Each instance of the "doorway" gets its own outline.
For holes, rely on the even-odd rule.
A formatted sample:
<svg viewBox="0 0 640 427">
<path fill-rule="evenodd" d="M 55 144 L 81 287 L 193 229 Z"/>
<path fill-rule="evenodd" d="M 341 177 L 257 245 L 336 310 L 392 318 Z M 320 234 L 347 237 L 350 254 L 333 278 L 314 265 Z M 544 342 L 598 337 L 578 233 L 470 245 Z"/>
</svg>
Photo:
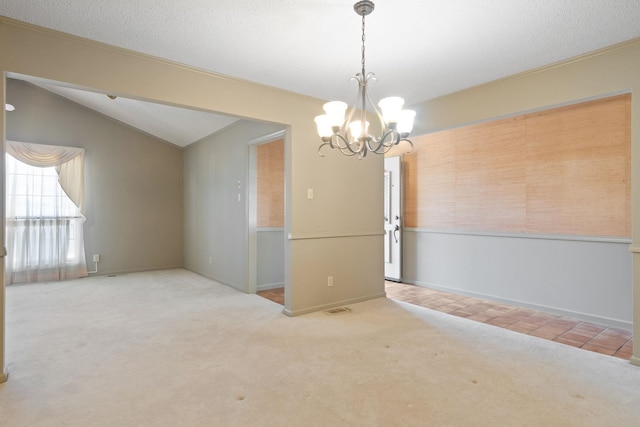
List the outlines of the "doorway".
<svg viewBox="0 0 640 427">
<path fill-rule="evenodd" d="M 285 242 L 284 223 L 284 130 L 248 142 L 249 146 L 249 243 L 249 292 L 257 294 L 280 304 L 284 305 L 284 246 Z"/>
<path fill-rule="evenodd" d="M 402 278 L 402 165 L 402 160 L 401 156 L 393 156 L 384 158 L 384 219 L 385 235 L 384 240 L 385 276 L 386 280 L 400 282 Z"/>
</svg>

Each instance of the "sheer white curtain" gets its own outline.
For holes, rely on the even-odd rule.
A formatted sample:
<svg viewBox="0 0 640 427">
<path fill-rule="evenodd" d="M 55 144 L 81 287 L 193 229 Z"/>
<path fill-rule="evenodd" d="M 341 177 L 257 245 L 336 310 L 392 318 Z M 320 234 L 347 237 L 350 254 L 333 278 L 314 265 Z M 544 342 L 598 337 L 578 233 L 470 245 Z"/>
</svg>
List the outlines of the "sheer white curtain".
<svg viewBox="0 0 640 427">
<path fill-rule="evenodd" d="M 87 271 L 84 250 L 83 234 L 84 212 L 84 186 L 83 171 L 84 149 L 72 147 L 64 147 L 7 141 L 6 172 L 6 241 L 7 251 L 5 280 L 7 284 L 27 282 L 59 280 L 87 276 Z"/>
</svg>

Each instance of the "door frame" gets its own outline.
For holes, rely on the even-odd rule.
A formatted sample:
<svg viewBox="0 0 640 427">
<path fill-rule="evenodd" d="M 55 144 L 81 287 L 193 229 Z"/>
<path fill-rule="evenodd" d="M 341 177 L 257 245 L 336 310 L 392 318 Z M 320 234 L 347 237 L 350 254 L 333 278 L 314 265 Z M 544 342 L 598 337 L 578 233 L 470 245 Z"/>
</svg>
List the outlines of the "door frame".
<svg viewBox="0 0 640 427">
<path fill-rule="evenodd" d="M 246 195 L 248 202 L 246 205 L 247 209 L 247 226 L 246 235 L 248 252 L 247 261 L 247 292 L 254 295 L 257 291 L 257 266 L 258 262 L 257 241 L 257 146 L 285 138 L 286 130 L 282 130 L 253 139 L 246 142 L 248 149 L 248 171 Z"/>
<path fill-rule="evenodd" d="M 388 196 L 389 200 L 384 200 L 385 206 L 389 202 L 390 210 L 390 217 L 397 216 L 389 221 L 387 221 L 385 211 L 385 237 L 385 258 L 384 262 L 385 270 L 385 280 L 395 281 L 399 282 L 402 280 L 403 266 L 403 223 L 404 219 L 403 186 L 403 155 L 388 156 L 384 158 L 384 173 L 387 174 L 387 160 L 393 159 L 397 159 L 397 177 L 391 176 L 391 187 L 396 189 L 395 195 L 390 192 Z M 388 241 L 391 246 L 391 238 L 395 236 L 394 225 L 398 233 L 398 243 L 394 246 L 396 250 L 391 252 L 392 261 L 396 262 L 397 275 L 391 274 L 387 275 L 387 252 L 386 250 Z M 383 190 L 384 197 L 387 197 L 386 192 Z M 398 204 L 394 207 L 394 202 Z M 393 259 L 397 256 L 397 260 Z"/>
</svg>

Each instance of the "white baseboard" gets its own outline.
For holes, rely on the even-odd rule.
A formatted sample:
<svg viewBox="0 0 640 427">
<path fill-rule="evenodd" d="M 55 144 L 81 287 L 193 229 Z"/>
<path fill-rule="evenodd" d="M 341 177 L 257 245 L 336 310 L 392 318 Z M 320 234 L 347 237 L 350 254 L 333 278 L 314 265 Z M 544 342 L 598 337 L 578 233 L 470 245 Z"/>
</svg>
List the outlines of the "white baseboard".
<svg viewBox="0 0 640 427">
<path fill-rule="evenodd" d="M 620 319 L 616 319 L 584 313 L 531 303 L 499 297 L 471 291 L 458 289 L 417 281 L 407 280 L 403 279 L 401 283 L 405 283 L 446 292 L 460 294 L 475 297 L 519 307 L 526 308 L 551 314 L 577 319 L 597 324 L 629 330 L 633 330 L 633 323 Z"/>
<path fill-rule="evenodd" d="M 386 297 L 386 292 L 375 294 L 358 298 L 348 299 L 336 302 L 323 305 L 315 306 L 299 310 L 294 310 L 292 311 L 285 308 L 282 312 L 286 315 L 292 317 L 309 313 L 316 312 L 351 304 L 362 302 L 373 299 L 384 297 Z"/>
<path fill-rule="evenodd" d="M 276 283 L 260 284 L 256 286 L 256 290 L 258 291 L 271 290 L 269 289 L 283 288 L 284 286 L 284 282 L 278 282 Z"/>
</svg>

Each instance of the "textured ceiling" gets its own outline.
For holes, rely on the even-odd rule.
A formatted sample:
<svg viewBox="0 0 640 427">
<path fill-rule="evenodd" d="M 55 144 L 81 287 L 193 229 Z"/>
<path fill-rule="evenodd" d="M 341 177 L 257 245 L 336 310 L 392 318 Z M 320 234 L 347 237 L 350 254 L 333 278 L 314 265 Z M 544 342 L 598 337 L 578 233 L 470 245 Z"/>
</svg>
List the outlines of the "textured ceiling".
<svg viewBox="0 0 640 427">
<path fill-rule="evenodd" d="M 23 21 L 223 74 L 325 99 L 342 99 L 350 103 L 357 89 L 347 80 L 360 69 L 360 17 L 352 11 L 353 0 L 119 0 L 99 1 L 75 0 L 0 0 L 0 14 Z M 378 99 L 392 94 L 402 96 L 411 104 L 573 57 L 640 36 L 640 0 L 377 0 L 375 10 L 367 19 L 367 71 L 374 71 L 379 79 L 371 93 Z"/>
</svg>

